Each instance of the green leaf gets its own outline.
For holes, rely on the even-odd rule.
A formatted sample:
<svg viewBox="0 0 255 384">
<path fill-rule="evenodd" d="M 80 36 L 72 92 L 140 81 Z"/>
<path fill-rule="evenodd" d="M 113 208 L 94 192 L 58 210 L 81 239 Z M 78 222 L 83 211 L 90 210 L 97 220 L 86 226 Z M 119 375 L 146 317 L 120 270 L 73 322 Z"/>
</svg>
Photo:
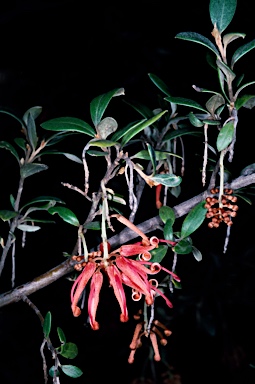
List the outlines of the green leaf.
<svg viewBox="0 0 255 384">
<path fill-rule="evenodd" d="M 63 207 L 53 207 L 48 210 L 48 212 L 53 215 L 56 214 L 57 214 L 66 222 L 77 227 L 80 225 L 78 220 L 76 216 L 70 209 Z"/>
<path fill-rule="evenodd" d="M 197 261 L 201 261 L 202 259 L 202 254 L 196 247 L 192 246 L 192 252 L 194 257 Z"/>
<path fill-rule="evenodd" d="M 23 126 L 24 126 L 24 121 L 18 117 L 12 112 L 6 109 L 1 108 L 0 111 L 0 113 L 3 113 L 11 116 L 15 119 Z"/>
<path fill-rule="evenodd" d="M 130 123 L 126 126 L 119 130 L 115 133 L 113 135 L 111 139 L 115 141 L 120 139 L 121 138 L 126 134 L 134 129 L 142 123 L 148 121 L 145 119 Z"/>
<path fill-rule="evenodd" d="M 234 96 L 235 98 L 236 99 L 239 93 L 245 88 L 250 85 L 255 84 L 255 81 L 254 81 L 247 83 L 241 86 L 236 92 Z"/>
<path fill-rule="evenodd" d="M 164 237 L 167 240 L 174 241 L 173 230 L 173 219 L 171 218 L 169 219 L 167 219 L 163 229 Z"/>
<path fill-rule="evenodd" d="M 98 221 L 94 221 L 96 222 L 92 222 L 85 224 L 84 223 L 84 228 L 94 230 L 100 230 L 101 228 L 101 223 Z"/>
<path fill-rule="evenodd" d="M 192 243 L 191 238 L 188 237 L 180 241 L 172 248 L 174 252 L 176 252 L 178 254 L 188 254 L 192 252 Z"/>
<path fill-rule="evenodd" d="M 96 133 L 92 127 L 87 123 L 80 119 L 72 117 L 59 117 L 61 118 L 56 118 L 49 120 L 45 122 L 40 125 L 43 129 L 54 131 L 69 132 L 77 132 L 86 134 L 90 136 L 94 137 Z"/>
<path fill-rule="evenodd" d="M 167 220 L 171 220 L 172 224 L 172 226 L 175 220 L 175 215 L 174 211 L 171 207 L 167 206 L 162 206 L 159 210 L 159 214 L 160 218 L 164 224 L 165 224 Z"/>
<path fill-rule="evenodd" d="M 175 138 L 180 137 L 184 135 L 200 135 L 204 133 L 200 130 L 196 130 L 189 128 L 179 128 L 181 129 L 174 130 L 170 132 L 167 133 L 164 138 L 163 141 L 171 140 Z"/>
<path fill-rule="evenodd" d="M 28 163 L 21 166 L 20 171 L 21 177 L 25 179 L 26 178 L 34 174 L 48 169 L 48 166 L 44 164 L 32 163 Z"/>
<path fill-rule="evenodd" d="M 169 156 L 174 156 L 179 158 L 183 158 L 181 156 L 177 155 L 174 153 L 166 151 L 154 151 L 155 153 L 156 159 L 157 161 L 162 160 L 168 159 L 166 158 Z M 150 156 L 147 150 L 142 150 L 140 151 L 134 155 L 129 158 L 133 159 L 135 158 L 138 159 L 150 160 Z"/>
<path fill-rule="evenodd" d="M 228 81 L 232 82 L 235 78 L 236 76 L 235 74 L 226 64 L 219 60 L 216 60 L 216 63 L 217 65 L 224 74 L 226 77 L 227 81 Z"/>
<path fill-rule="evenodd" d="M 166 245 L 159 245 L 158 247 L 150 251 L 152 257 L 150 261 L 154 263 L 155 262 L 160 263 L 162 261 L 166 254 L 168 250 L 168 246 Z"/>
<path fill-rule="evenodd" d="M 69 342 L 61 346 L 61 350 L 60 352 L 61 356 L 66 357 L 64 358 L 72 359 L 76 357 L 78 353 L 78 349 L 76 345 L 76 344 Z"/>
<path fill-rule="evenodd" d="M 124 103 L 128 104 L 130 106 L 138 112 L 145 118 L 150 118 L 154 115 L 153 113 L 147 106 L 137 102 L 132 101 L 132 102 L 124 100 Z"/>
<path fill-rule="evenodd" d="M 225 104 L 225 100 L 222 95 L 218 94 L 214 94 L 206 103 L 206 107 L 208 111 L 209 111 L 212 116 L 214 116 L 216 111 L 221 105 Z"/>
<path fill-rule="evenodd" d="M 0 210 L 0 219 L 4 220 L 2 221 L 6 221 L 10 220 L 18 215 L 18 213 L 14 211 L 8 210 Z"/>
<path fill-rule="evenodd" d="M 204 45 L 216 54 L 216 56 L 219 56 L 219 52 L 216 47 L 209 39 L 198 33 L 194 32 L 181 32 L 176 35 L 175 38 L 177 38 L 194 42 Z"/>
<path fill-rule="evenodd" d="M 159 174 L 152 177 L 150 178 L 154 181 L 168 187 L 173 187 L 177 186 L 182 182 L 182 178 L 173 174 Z"/>
<path fill-rule="evenodd" d="M 99 140 L 101 139 L 97 140 L 94 139 L 89 142 L 89 146 L 94 146 L 104 148 L 110 147 L 115 145 L 118 144 L 116 141 L 106 140 Z"/>
<path fill-rule="evenodd" d="M 164 93 L 168 96 L 171 96 L 168 86 L 157 76 L 151 73 L 148 73 L 149 77 L 154 84 Z"/>
<path fill-rule="evenodd" d="M 144 121 L 144 120 L 132 127 L 123 135 L 123 138 L 121 144 L 122 147 L 127 143 L 136 135 L 144 129 L 150 125 L 151 125 L 156 121 L 162 117 L 166 112 L 169 112 L 166 110 L 157 114 L 151 118 L 147 120 Z"/>
<path fill-rule="evenodd" d="M 255 47 L 255 39 L 250 42 L 238 48 L 234 53 L 232 57 L 231 64 L 231 68 L 233 68 L 235 63 L 243 56 Z"/>
<path fill-rule="evenodd" d="M 190 121 L 193 126 L 198 127 L 202 127 L 204 125 L 202 121 L 197 118 L 193 112 L 190 112 L 188 116 Z"/>
<path fill-rule="evenodd" d="M 41 227 L 33 225 L 21 224 L 17 226 L 18 229 L 24 232 L 35 232 L 39 230 L 40 228 L 41 230 Z"/>
<path fill-rule="evenodd" d="M 181 229 L 181 238 L 185 238 L 195 231 L 203 222 L 204 221 L 207 210 L 204 206 L 206 201 L 202 201 L 193 208 L 184 219 Z"/>
<path fill-rule="evenodd" d="M 19 164 L 20 160 L 17 152 L 15 149 L 11 144 L 6 141 L 0 141 L 0 148 L 3 148 L 9 150 L 12 154 L 13 155 L 14 155 L 18 162 Z"/>
<path fill-rule="evenodd" d="M 42 111 L 42 107 L 40 106 L 37 106 L 30 108 L 24 113 L 23 118 L 24 121 L 27 126 L 28 124 L 29 116 L 30 114 L 30 118 L 31 116 L 33 120 L 34 120 L 40 115 Z"/>
<path fill-rule="evenodd" d="M 216 143 L 217 149 L 219 152 L 223 150 L 232 142 L 234 134 L 234 123 L 231 121 L 230 121 L 222 127 L 218 135 Z"/>
<path fill-rule="evenodd" d="M 211 21 L 214 26 L 216 24 L 217 28 L 221 34 L 225 29 L 226 29 L 232 20 L 236 10 L 237 0 L 210 0 L 209 9 Z"/>
<path fill-rule="evenodd" d="M 238 110 L 242 107 L 245 107 L 250 109 L 254 107 L 255 105 L 255 95 L 243 95 L 242 97 L 238 98 L 237 99 L 235 103 L 235 107 L 237 111 Z"/>
<path fill-rule="evenodd" d="M 65 204 L 66 203 L 62 200 L 56 197 L 52 196 L 39 196 L 29 201 L 29 202 L 22 206 L 21 210 L 30 205 L 36 204 L 42 202 L 57 202 L 63 204 Z"/>
<path fill-rule="evenodd" d="M 95 150 L 87 150 L 86 153 L 92 156 L 98 156 L 96 157 L 101 156 L 105 156 L 109 154 L 109 152 L 105 151 L 104 152 Z"/>
<path fill-rule="evenodd" d="M 152 164 L 153 171 L 153 175 L 155 175 L 156 171 L 156 165 L 157 165 L 156 161 L 156 157 L 154 149 L 149 143 L 146 143 L 147 147 L 148 147 L 148 151 L 150 158 L 150 160 Z"/>
<path fill-rule="evenodd" d="M 205 109 L 198 103 L 197 102 L 190 99 L 179 97 L 175 97 L 169 96 L 164 99 L 175 104 L 180 105 L 187 106 L 193 108 L 198 109 L 206 113 L 208 113 L 209 112 Z"/>
<path fill-rule="evenodd" d="M 68 376 L 73 378 L 77 378 L 81 376 L 83 373 L 80 368 L 77 367 L 72 365 L 61 365 L 61 368 L 63 372 L 64 373 Z"/>
<path fill-rule="evenodd" d="M 118 88 L 106 93 L 101 95 L 93 99 L 90 104 L 90 110 L 91 118 L 93 122 L 95 127 L 97 127 L 100 122 L 105 111 L 111 99 L 115 96 L 124 95 L 124 89 L 122 88 Z"/>
<path fill-rule="evenodd" d="M 117 122 L 114 118 L 110 117 L 107 117 L 100 121 L 100 122 L 97 127 L 97 131 L 102 139 L 106 139 L 109 135 L 117 130 L 118 126 Z"/>
<path fill-rule="evenodd" d="M 48 338 L 50 333 L 51 329 L 52 316 L 50 311 L 48 311 L 44 319 L 43 325 L 43 329 L 44 337 L 47 338 Z"/>
<path fill-rule="evenodd" d="M 28 139 L 31 146 L 33 150 L 35 150 L 37 146 L 38 140 L 36 129 L 36 125 L 34 120 L 30 112 L 28 113 L 27 122 L 27 129 Z"/>
</svg>

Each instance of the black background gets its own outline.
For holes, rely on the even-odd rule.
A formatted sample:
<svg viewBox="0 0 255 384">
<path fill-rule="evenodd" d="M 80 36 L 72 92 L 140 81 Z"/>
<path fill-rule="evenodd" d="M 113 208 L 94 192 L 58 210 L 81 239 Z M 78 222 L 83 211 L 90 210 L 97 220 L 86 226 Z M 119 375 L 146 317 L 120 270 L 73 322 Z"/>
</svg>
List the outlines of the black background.
<svg viewBox="0 0 255 384">
<path fill-rule="evenodd" d="M 1 58 L 0 63 L 0 105 L 9 108 L 20 116 L 30 107 L 39 105 L 43 107 L 41 122 L 53 117 L 68 116 L 79 117 L 90 123 L 89 103 L 95 97 L 117 87 L 124 87 L 127 99 L 140 101 L 152 108 L 157 107 L 156 90 L 148 78 L 148 73 L 155 73 L 167 84 L 175 96 L 195 98 L 202 103 L 205 98 L 192 89 L 192 84 L 206 88 L 219 90 L 217 79 L 205 59 L 206 48 L 200 45 L 175 39 L 177 32 L 192 31 L 211 37 L 212 26 L 209 15 L 209 2 L 200 0 L 174 2 L 152 1 L 91 3 L 74 1 L 8 1 L 0 7 Z M 173 311 L 166 316 L 173 332 L 167 348 L 170 363 L 181 375 L 183 384 L 195 383 L 253 383 L 255 379 L 254 371 L 248 364 L 255 364 L 254 333 L 254 264 L 253 218 L 254 208 L 240 201 L 240 212 L 232 230 L 228 254 L 222 254 L 226 230 L 211 232 L 204 226 L 194 236 L 194 244 L 203 252 L 203 262 L 197 263 L 190 254 L 177 260 L 182 276 L 183 289 L 176 294 Z M 95 333 L 83 324 L 87 323 L 84 316 L 74 320 L 70 308 L 70 281 L 62 279 L 33 295 L 31 299 L 44 314 L 50 310 L 53 315 L 53 326 L 63 328 L 68 339 L 79 346 L 79 354 L 73 363 L 85 371 L 81 379 L 69 379 L 61 376 L 61 383 L 79 383 L 96 384 L 106 381 L 129 384 L 141 375 L 144 358 L 141 351 L 132 367 L 127 364 L 128 346 L 132 337 L 133 323 L 119 324 L 119 308 L 108 289 L 103 290 L 98 313 L 101 329 Z M 0 384 L 43 383 L 42 362 L 39 351 L 42 338 L 39 322 L 32 311 L 21 302 L 1 310 L 0 326 L 2 356 Z M 27 237 L 26 247 L 18 252 L 16 285 L 23 284 L 63 261 L 62 252 L 71 252 L 76 238 L 76 228 L 68 228 L 59 221 L 52 231 L 43 230 Z M 73 192 L 69 193 L 60 185 L 61 181 L 81 184 L 82 173 L 65 159 L 49 161 L 51 172 L 41 176 L 35 186 L 33 179 L 27 181 L 27 197 L 52 193 L 64 199 L 82 220 L 86 212 L 86 203 Z M 229 165 L 233 177 L 237 177 L 244 166 L 254 162 L 252 132 L 253 110 L 241 110 L 238 118 L 242 120 L 233 164 Z M 187 164 L 181 199 L 188 198 L 201 191 L 200 174 L 202 147 L 196 148 L 201 157 L 194 156 L 193 140 L 186 140 L 187 150 L 192 159 Z M 254 39 L 253 14 L 244 2 L 239 1 L 234 19 L 226 32 L 246 32 L 245 42 Z M 15 163 L 1 151 L 1 210 L 10 198 L 3 192 L 5 184 L 15 194 L 16 182 L 12 178 L 16 173 Z M 109 109 L 120 124 L 123 125 L 138 116 L 119 100 Z M 236 64 L 236 71 L 245 72 L 246 82 L 254 80 L 255 53 L 251 51 Z M 0 140 L 16 137 L 19 128 L 9 117 L 1 116 Z M 10 265 L 7 264 L 1 290 L 10 289 Z M 138 219 L 148 218 L 146 208 L 152 197 L 150 192 Z M 82 142 L 73 139 L 73 153 L 82 147 Z M 229 49 L 234 51 L 239 45 L 239 38 Z M 155 367 L 160 373 L 166 369 L 160 364 Z M 150 378 L 152 373 L 148 370 L 146 376 Z M 254 86 L 250 86 L 250 93 L 254 92 Z"/>
</svg>

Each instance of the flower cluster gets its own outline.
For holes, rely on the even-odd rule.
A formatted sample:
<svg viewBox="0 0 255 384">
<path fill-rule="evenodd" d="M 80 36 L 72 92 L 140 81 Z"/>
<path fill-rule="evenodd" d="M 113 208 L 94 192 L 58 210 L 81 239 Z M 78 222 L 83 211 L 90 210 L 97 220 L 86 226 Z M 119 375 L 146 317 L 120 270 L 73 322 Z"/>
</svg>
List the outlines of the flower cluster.
<svg viewBox="0 0 255 384">
<path fill-rule="evenodd" d="M 139 311 L 137 315 L 134 316 L 135 319 L 139 321 L 136 326 L 130 346 L 131 351 L 129 356 L 128 361 L 131 365 L 134 361 L 134 357 L 136 350 L 142 346 L 142 337 L 150 337 L 150 338 L 154 352 L 154 361 L 160 361 L 161 359 L 158 343 L 158 337 L 161 345 L 164 346 L 168 343 L 166 337 L 168 337 L 173 333 L 165 325 L 158 320 L 154 319 L 151 325 L 147 327 L 143 319 L 141 319 L 142 311 Z"/>
<path fill-rule="evenodd" d="M 219 190 L 220 189 L 216 188 L 209 191 L 215 196 L 211 197 L 207 197 L 205 206 L 208 210 L 206 217 L 212 219 L 208 224 L 208 228 L 218 228 L 221 222 L 225 222 L 230 227 L 233 223 L 231 219 L 237 215 L 238 205 L 234 204 L 237 200 L 237 197 L 232 195 L 234 190 L 230 189 L 224 189 L 224 193 L 221 197 L 221 200 L 219 200 Z"/>
<path fill-rule="evenodd" d="M 168 298 L 157 288 L 158 283 L 155 278 L 151 279 L 149 275 L 155 275 L 162 270 L 171 275 L 176 281 L 180 281 L 179 277 L 174 273 L 164 268 L 158 263 L 149 261 L 151 257 L 150 251 L 158 247 L 159 242 L 168 242 L 171 246 L 177 243 L 154 237 L 148 238 L 143 234 L 142 241 L 132 244 L 124 245 L 109 253 L 109 247 L 101 247 L 98 251 L 89 253 L 86 260 L 81 256 L 71 256 L 75 263 L 74 268 L 81 272 L 73 284 L 71 291 L 71 306 L 74 317 L 81 315 L 81 310 L 78 304 L 81 298 L 83 292 L 90 279 L 90 290 L 88 300 L 88 311 L 89 319 L 92 329 L 96 330 L 100 328 L 96 318 L 96 314 L 99 301 L 99 296 L 103 281 L 103 272 L 107 277 L 119 304 L 121 310 L 120 321 L 124 322 L 128 321 L 128 312 L 126 302 L 126 298 L 123 284 L 131 288 L 133 300 L 138 301 L 144 295 L 146 304 L 149 305 L 153 304 L 155 295 L 159 294 L 164 298 L 167 305 L 172 309 L 172 304 Z M 139 256 L 139 259 L 133 260 L 131 256 Z"/>
</svg>

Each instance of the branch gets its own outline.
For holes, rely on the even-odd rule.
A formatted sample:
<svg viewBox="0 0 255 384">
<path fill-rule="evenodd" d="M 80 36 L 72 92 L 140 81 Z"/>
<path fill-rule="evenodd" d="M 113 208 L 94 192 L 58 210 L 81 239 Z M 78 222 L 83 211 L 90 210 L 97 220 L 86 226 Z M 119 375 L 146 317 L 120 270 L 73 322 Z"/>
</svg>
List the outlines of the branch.
<svg viewBox="0 0 255 384">
<path fill-rule="evenodd" d="M 62 277 L 73 271 L 74 262 L 70 258 L 56 267 L 31 281 L 12 290 L 0 295 L 0 308 L 18 301 L 22 300 L 24 296 L 28 296 L 33 293 L 47 286 Z M 192 198 L 173 207 L 176 217 L 176 218 L 181 217 L 189 212 L 197 204 L 205 199 L 210 194 L 210 190 L 201 193 Z M 137 237 L 137 234 L 127 228 L 118 234 L 108 239 L 112 247 L 116 247 L 120 244 L 123 244 Z M 232 182 L 225 185 L 226 188 L 237 189 L 245 187 L 255 183 L 255 173 L 245 176 L 241 176 L 232 181 Z M 138 228 L 142 230 L 145 233 L 149 233 L 155 230 L 158 226 L 162 224 L 161 220 L 159 216 L 154 217 L 149 219 L 138 225 Z"/>
</svg>

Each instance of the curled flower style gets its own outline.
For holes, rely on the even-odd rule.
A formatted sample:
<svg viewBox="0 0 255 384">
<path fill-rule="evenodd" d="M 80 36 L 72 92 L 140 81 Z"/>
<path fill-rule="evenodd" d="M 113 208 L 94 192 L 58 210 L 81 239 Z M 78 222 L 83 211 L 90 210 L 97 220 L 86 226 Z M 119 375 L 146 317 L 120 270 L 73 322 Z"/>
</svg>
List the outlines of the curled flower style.
<svg viewBox="0 0 255 384">
<path fill-rule="evenodd" d="M 167 306 L 172 307 L 172 303 L 169 300 L 157 287 L 157 279 L 149 279 L 149 275 L 154 275 L 162 270 L 172 275 L 175 280 L 180 281 L 179 277 L 172 272 L 164 268 L 158 263 L 149 262 L 150 256 L 149 251 L 157 247 L 160 242 L 166 240 L 160 240 L 156 237 L 147 238 L 143 233 L 142 241 L 134 244 L 124 245 L 111 252 L 104 253 L 104 247 L 100 246 L 98 251 L 89 253 L 86 262 L 82 256 L 73 256 L 72 259 L 76 261 L 75 269 L 81 272 L 73 284 L 71 291 L 71 307 L 74 317 L 81 315 L 81 310 L 79 306 L 79 301 L 90 280 L 90 290 L 88 300 L 88 311 L 89 319 L 92 329 L 96 330 L 100 328 L 96 318 L 96 314 L 99 302 L 100 293 L 103 282 L 103 273 L 108 277 L 109 283 L 112 288 L 121 310 L 120 321 L 124 322 L 128 321 L 128 311 L 126 301 L 126 297 L 123 284 L 132 288 L 132 298 L 135 300 L 141 299 L 144 294 L 146 304 L 149 305 L 153 304 L 155 295 L 159 294 L 165 299 Z M 130 256 L 139 256 L 138 260 L 133 260 Z"/>
</svg>

